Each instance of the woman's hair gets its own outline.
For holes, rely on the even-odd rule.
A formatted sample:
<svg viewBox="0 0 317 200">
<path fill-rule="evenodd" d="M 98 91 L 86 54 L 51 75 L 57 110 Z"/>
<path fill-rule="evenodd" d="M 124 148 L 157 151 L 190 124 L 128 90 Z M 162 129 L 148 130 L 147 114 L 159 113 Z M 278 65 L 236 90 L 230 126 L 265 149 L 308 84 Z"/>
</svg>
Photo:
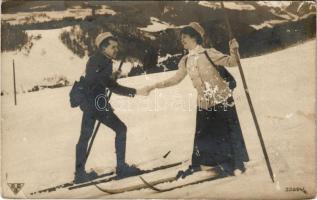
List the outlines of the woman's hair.
<svg viewBox="0 0 317 200">
<path fill-rule="evenodd" d="M 114 37 L 110 36 L 112 37 L 109 37 L 104 40 L 100 43 L 99 48 L 101 50 L 105 48 L 110 44 L 110 40 L 113 41 L 118 42 L 118 39 Z"/>
<path fill-rule="evenodd" d="M 197 31 L 191 27 L 185 27 L 181 30 L 181 34 L 185 34 L 188 35 L 196 40 L 196 43 L 200 45 L 203 44 L 203 39 L 199 33 Z"/>
</svg>

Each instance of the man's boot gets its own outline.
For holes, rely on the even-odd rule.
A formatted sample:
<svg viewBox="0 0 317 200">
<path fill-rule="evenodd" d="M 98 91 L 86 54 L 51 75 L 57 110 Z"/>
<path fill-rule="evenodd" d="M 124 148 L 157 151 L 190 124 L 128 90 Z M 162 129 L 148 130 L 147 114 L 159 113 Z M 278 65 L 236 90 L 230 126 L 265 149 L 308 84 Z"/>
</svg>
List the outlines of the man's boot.
<svg viewBox="0 0 317 200">
<path fill-rule="evenodd" d="M 74 183 L 77 184 L 90 181 L 95 179 L 99 176 L 98 175 L 95 171 L 92 171 L 88 173 L 83 169 L 79 169 L 81 170 L 76 170 L 74 179 Z"/>
<path fill-rule="evenodd" d="M 133 166 L 129 166 L 125 161 L 125 141 L 116 141 L 116 147 L 117 165 L 116 170 L 117 178 L 120 179 L 126 177 L 137 175 L 142 173 L 142 171 L 138 168 L 132 165 Z"/>
<path fill-rule="evenodd" d="M 116 173 L 118 178 L 121 179 L 119 178 L 124 178 L 126 177 L 138 175 L 142 173 L 143 171 L 135 166 L 133 165 L 131 165 L 131 166 L 126 163 L 120 163 L 122 164 L 118 164 L 118 166 L 116 168 Z"/>
</svg>

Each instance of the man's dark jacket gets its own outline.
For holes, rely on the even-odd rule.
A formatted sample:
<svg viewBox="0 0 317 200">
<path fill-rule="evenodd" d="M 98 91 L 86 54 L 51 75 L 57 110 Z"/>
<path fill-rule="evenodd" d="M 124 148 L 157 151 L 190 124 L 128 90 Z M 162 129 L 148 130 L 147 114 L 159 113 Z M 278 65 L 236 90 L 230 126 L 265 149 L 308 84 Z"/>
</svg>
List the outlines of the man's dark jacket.
<svg viewBox="0 0 317 200">
<path fill-rule="evenodd" d="M 112 76 L 112 71 L 113 73 L 112 67 L 113 63 L 111 59 L 108 58 L 99 51 L 90 57 L 86 65 L 86 71 L 85 80 L 87 100 L 81 105 L 81 109 L 85 112 L 91 112 L 94 114 L 101 114 L 105 113 L 105 110 L 101 111 L 97 109 L 95 103 L 97 96 L 104 95 L 103 97 L 98 99 L 98 104 L 100 108 L 105 108 L 106 105 L 106 110 L 112 110 L 111 105 L 107 103 L 109 99 L 106 94 L 106 89 L 117 94 L 132 97 L 136 94 L 136 90 L 132 88 L 126 87 L 119 85 L 116 81 Z M 106 97 L 107 99 L 103 98 Z"/>
</svg>

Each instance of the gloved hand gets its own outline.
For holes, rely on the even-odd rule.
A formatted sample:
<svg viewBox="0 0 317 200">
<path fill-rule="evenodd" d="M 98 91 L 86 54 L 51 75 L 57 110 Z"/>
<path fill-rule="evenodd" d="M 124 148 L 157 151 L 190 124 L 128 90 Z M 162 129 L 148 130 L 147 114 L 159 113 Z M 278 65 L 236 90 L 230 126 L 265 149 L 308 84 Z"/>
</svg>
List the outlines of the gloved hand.
<svg viewBox="0 0 317 200">
<path fill-rule="evenodd" d="M 239 45 L 236 39 L 234 37 L 233 39 L 229 41 L 229 45 L 230 49 L 238 49 L 239 47 Z"/>
</svg>

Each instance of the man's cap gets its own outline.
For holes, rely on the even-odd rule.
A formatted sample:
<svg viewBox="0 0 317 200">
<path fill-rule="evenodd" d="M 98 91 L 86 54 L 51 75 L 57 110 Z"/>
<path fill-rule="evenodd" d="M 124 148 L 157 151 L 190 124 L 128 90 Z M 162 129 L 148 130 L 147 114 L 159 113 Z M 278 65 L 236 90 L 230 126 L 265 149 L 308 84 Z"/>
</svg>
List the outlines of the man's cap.
<svg viewBox="0 0 317 200">
<path fill-rule="evenodd" d="M 113 33 L 108 32 L 104 32 L 100 34 L 96 37 L 95 42 L 95 46 L 96 44 L 97 48 L 99 48 L 101 43 L 106 39 L 110 37 L 115 37 L 111 34 Z"/>
<path fill-rule="evenodd" d="M 203 40 L 205 34 L 205 30 L 204 29 L 199 23 L 195 22 L 191 22 L 187 27 L 191 27 L 192 28 L 198 33 L 199 33 L 199 34 Z"/>
</svg>

